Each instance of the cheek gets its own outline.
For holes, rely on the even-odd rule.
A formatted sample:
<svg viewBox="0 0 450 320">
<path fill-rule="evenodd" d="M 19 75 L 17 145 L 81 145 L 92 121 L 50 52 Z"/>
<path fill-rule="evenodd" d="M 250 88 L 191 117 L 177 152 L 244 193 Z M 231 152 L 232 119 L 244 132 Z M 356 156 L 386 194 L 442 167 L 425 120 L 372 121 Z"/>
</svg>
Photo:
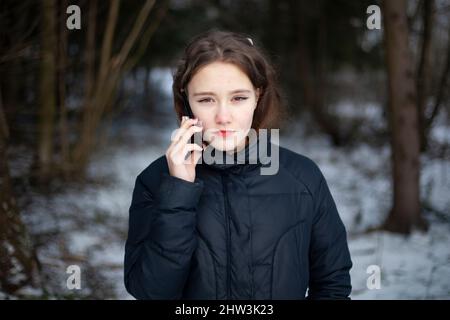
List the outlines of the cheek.
<svg viewBox="0 0 450 320">
<path fill-rule="evenodd" d="M 199 114 L 198 117 L 202 122 L 202 123 L 204 130 L 211 129 L 215 128 L 215 121 L 213 116 L 209 115 L 203 115 Z"/>
<path fill-rule="evenodd" d="M 254 112 L 254 110 L 252 106 L 249 106 L 244 109 L 246 110 L 240 110 L 239 114 L 235 117 L 240 125 L 241 128 L 250 128 L 252 124 Z"/>
<path fill-rule="evenodd" d="M 214 114 L 204 108 L 197 108 L 191 107 L 195 116 L 201 120 L 203 124 L 203 127 L 206 128 L 210 126 L 214 123 Z"/>
</svg>

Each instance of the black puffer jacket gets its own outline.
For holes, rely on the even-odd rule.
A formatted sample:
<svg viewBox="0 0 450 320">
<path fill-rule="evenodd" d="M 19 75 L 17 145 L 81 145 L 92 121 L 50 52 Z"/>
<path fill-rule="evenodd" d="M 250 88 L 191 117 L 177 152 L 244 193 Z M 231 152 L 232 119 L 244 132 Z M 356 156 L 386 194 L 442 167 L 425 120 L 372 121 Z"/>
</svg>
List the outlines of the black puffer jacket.
<svg viewBox="0 0 450 320">
<path fill-rule="evenodd" d="M 125 255 L 125 285 L 129 293 L 138 299 L 304 299 L 307 291 L 309 299 L 347 299 L 351 291 L 349 271 L 352 266 L 346 238 L 346 231 L 322 173 L 313 161 L 283 147 L 279 147 L 279 169 L 275 175 L 261 175 L 260 171 L 265 159 L 258 158 L 257 164 L 213 164 L 199 163 L 196 168 L 196 181 L 192 182 L 170 176 L 165 156 L 160 157 L 147 167 L 137 178 L 130 210 L 129 229 Z M 269 139 L 267 145 L 270 149 L 273 145 Z"/>
</svg>

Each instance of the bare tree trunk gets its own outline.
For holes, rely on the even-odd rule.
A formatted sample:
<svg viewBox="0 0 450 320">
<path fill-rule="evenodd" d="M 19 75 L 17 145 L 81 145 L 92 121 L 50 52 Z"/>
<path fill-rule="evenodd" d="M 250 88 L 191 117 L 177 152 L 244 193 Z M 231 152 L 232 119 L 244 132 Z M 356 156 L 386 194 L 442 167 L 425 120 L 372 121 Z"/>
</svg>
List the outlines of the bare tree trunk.
<svg viewBox="0 0 450 320">
<path fill-rule="evenodd" d="M 449 92 L 448 87 L 448 80 L 450 73 L 450 29 L 448 39 L 446 54 L 445 53 L 446 58 L 444 64 L 442 72 L 439 78 L 438 86 L 434 101 L 433 107 L 431 113 L 431 115 L 427 118 L 425 120 L 424 137 L 425 135 L 427 142 L 429 138 L 429 133 L 435 118 L 439 112 L 444 101 Z"/>
<path fill-rule="evenodd" d="M 42 18 L 41 63 L 40 96 L 40 116 L 38 156 L 38 169 L 40 181 L 45 183 L 49 179 L 51 171 L 54 146 L 53 142 L 54 126 L 54 121 L 56 105 L 55 88 L 55 80 L 56 70 L 55 66 L 56 34 L 56 0 L 43 0 L 42 4 L 43 20 Z"/>
<path fill-rule="evenodd" d="M 85 97 L 85 104 L 83 108 L 83 117 L 80 130 L 80 138 L 74 150 L 74 163 L 78 166 L 78 170 L 82 170 L 85 166 L 94 141 L 99 120 L 100 121 L 103 109 L 102 106 L 103 101 L 99 101 L 98 96 L 106 94 L 106 85 L 108 73 L 111 68 L 111 58 L 114 35 L 116 25 L 119 11 L 120 0 L 112 0 L 109 8 L 109 12 L 102 44 L 100 59 L 100 65 L 97 80 L 84 90 L 91 91 L 90 95 Z M 90 68 L 87 64 L 87 72 L 91 72 Z"/>
<path fill-rule="evenodd" d="M 405 0 L 391 1 L 384 0 L 383 5 L 387 69 L 388 73 L 389 103 L 391 114 L 391 133 L 393 194 L 393 207 L 384 225 L 386 230 L 407 234 L 415 227 L 426 230 L 426 224 L 421 215 L 419 178 L 420 174 L 420 141 L 418 127 L 418 120 L 416 100 L 416 88 L 414 78 L 412 55 L 408 46 L 408 32 Z"/>
<path fill-rule="evenodd" d="M 325 83 L 324 54 L 317 58 L 316 65 L 313 61 L 308 44 L 308 33 L 306 20 L 307 18 L 307 12 L 309 4 L 303 1 L 291 1 L 291 6 L 297 26 L 297 53 L 298 73 L 299 81 L 301 85 L 303 96 L 303 102 L 308 109 L 314 120 L 323 132 L 327 134 L 332 140 L 334 145 L 341 145 L 345 143 L 336 121 L 330 115 L 326 110 L 324 95 Z M 319 29 L 317 36 L 319 37 L 318 45 L 320 49 L 324 49 L 326 33 L 326 25 L 322 25 Z M 322 8 L 323 2 L 316 3 L 319 12 Z M 322 22 L 325 23 L 325 18 L 324 13 L 320 13 Z"/>
<path fill-rule="evenodd" d="M 59 37 L 58 42 L 58 89 L 59 115 L 59 121 L 61 156 L 61 160 L 60 162 L 63 175 L 67 180 L 69 178 L 70 168 L 70 156 L 69 152 L 70 148 L 69 133 L 67 117 L 67 111 L 65 98 L 66 94 L 66 80 L 65 76 L 67 65 L 67 28 L 60 27 L 58 33 Z M 64 26 L 66 17 L 66 9 L 68 6 L 68 0 L 63 0 L 59 2 L 58 18 L 59 18 L 59 26 Z"/>
<path fill-rule="evenodd" d="M 431 80 L 431 64 L 432 42 L 433 18 L 434 4 L 434 0 L 428 0 L 423 3 L 422 13 L 423 31 L 420 52 L 420 56 L 417 75 L 417 86 L 419 125 L 421 147 L 421 151 L 425 151 L 427 147 L 426 124 L 426 119 L 427 101 L 428 99 Z"/>
<path fill-rule="evenodd" d="M 86 64 L 84 84 L 85 87 L 84 92 L 84 100 L 83 107 L 86 108 L 82 111 L 88 112 L 89 108 L 89 101 L 91 98 L 94 87 L 95 81 L 95 68 L 96 46 L 96 42 L 97 16 L 97 8 L 98 4 L 97 0 L 93 0 L 89 2 L 88 23 L 86 37 L 86 45 L 85 58 Z"/>
<path fill-rule="evenodd" d="M 108 18 L 100 56 L 100 67 L 96 78 L 93 92 L 86 102 L 83 115 L 80 138 L 74 150 L 74 162 L 78 167 L 77 171 L 82 172 L 87 163 L 96 141 L 96 132 L 108 106 L 112 103 L 117 85 L 124 72 L 132 68 L 137 60 L 129 57 L 131 50 L 137 42 L 155 2 L 154 0 L 147 0 L 140 11 L 132 28 L 118 54 L 112 56 L 112 49 L 120 2 L 119 0 L 112 0 L 109 10 Z M 141 43 L 149 40 L 151 36 L 156 29 L 152 23 L 142 36 Z M 142 46 L 137 49 L 138 53 L 142 51 Z"/>
<path fill-rule="evenodd" d="M 87 21 L 86 42 L 86 47 L 84 55 L 85 65 L 83 86 L 84 94 L 81 109 L 81 119 L 77 124 L 77 128 L 80 132 L 79 142 L 73 145 L 73 148 L 70 149 L 70 169 L 73 176 L 78 176 L 82 179 L 82 174 L 79 176 L 80 171 L 84 168 L 84 164 L 79 163 L 82 157 L 79 153 L 83 152 L 80 141 L 88 138 L 83 138 L 84 128 L 92 123 L 92 117 L 91 113 L 94 112 L 93 96 L 96 85 L 96 70 L 95 66 L 97 49 L 96 44 L 98 1 L 97 0 L 93 0 L 88 3 Z M 113 23 L 115 27 L 115 22 L 111 22 L 111 12 L 119 9 L 116 5 L 109 7 L 109 16 L 105 29 L 110 30 Z M 104 38 L 104 42 L 109 35 L 107 34 Z M 95 137 L 91 137 L 91 139 L 95 139 Z"/>
<path fill-rule="evenodd" d="M 31 243 L 25 227 L 21 219 L 12 188 L 11 183 L 7 158 L 7 140 L 9 132 L 5 116 L 3 110 L 1 92 L 0 93 L 0 290 L 9 294 L 13 294 L 19 289 L 27 285 L 35 286 L 39 284 L 38 263 L 32 243 Z"/>
</svg>

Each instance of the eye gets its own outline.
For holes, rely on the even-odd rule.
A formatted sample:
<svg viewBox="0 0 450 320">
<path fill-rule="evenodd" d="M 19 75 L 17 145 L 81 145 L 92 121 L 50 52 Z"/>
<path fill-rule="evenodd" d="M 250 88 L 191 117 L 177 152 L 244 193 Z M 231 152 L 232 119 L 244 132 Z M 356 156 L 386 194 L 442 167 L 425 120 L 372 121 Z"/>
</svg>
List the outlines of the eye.
<svg viewBox="0 0 450 320">
<path fill-rule="evenodd" d="M 197 101 L 200 103 L 205 103 L 212 102 L 212 99 L 210 98 L 205 98 Z"/>
<path fill-rule="evenodd" d="M 233 98 L 236 99 L 238 101 L 244 101 L 248 99 L 248 97 L 242 96 L 238 96 Z"/>
</svg>

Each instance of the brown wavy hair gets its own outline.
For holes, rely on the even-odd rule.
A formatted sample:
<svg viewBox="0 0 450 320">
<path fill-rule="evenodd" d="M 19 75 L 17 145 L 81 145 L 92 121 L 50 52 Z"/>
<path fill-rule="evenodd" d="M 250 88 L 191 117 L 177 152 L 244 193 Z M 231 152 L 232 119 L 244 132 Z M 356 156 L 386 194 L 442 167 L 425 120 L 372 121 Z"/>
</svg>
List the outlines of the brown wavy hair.
<svg viewBox="0 0 450 320">
<path fill-rule="evenodd" d="M 173 76 L 173 86 L 174 106 L 179 122 L 184 113 L 183 96 L 183 91 L 185 91 L 189 82 L 197 71 L 202 67 L 213 62 L 219 61 L 233 64 L 240 68 L 249 78 L 255 88 L 260 88 L 260 94 L 253 118 L 252 127 L 259 132 L 260 128 L 270 129 L 279 127 L 285 118 L 286 114 L 282 101 L 281 93 L 277 83 L 277 78 L 275 70 L 269 61 L 263 49 L 258 47 L 253 39 L 250 41 L 249 36 L 234 32 L 222 31 L 214 29 L 198 35 L 192 39 L 185 49 L 183 57 L 180 60 Z"/>
</svg>

